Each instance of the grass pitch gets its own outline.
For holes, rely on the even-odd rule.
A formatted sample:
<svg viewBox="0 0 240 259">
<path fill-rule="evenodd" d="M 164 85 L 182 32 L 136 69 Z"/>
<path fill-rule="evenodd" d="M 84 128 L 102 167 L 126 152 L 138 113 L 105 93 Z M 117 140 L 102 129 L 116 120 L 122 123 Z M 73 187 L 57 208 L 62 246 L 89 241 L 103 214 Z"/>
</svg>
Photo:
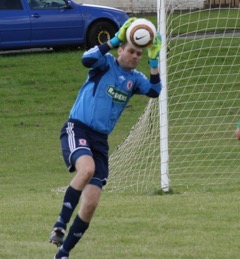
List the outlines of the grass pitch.
<svg viewBox="0 0 240 259">
<path fill-rule="evenodd" d="M 62 202 L 63 193 L 58 193 L 54 190 L 69 183 L 71 176 L 67 171 L 62 160 L 59 139 L 60 130 L 67 117 L 72 104 L 81 85 L 84 81 L 87 71 L 79 62 L 83 51 L 8 54 L 0 56 L 0 115 L 0 153 L 1 157 L 0 176 L 0 198 L 1 202 L 0 223 L 0 258 L 7 259 L 14 258 L 23 259 L 52 258 L 57 249 L 48 243 L 48 239 L 52 226 L 56 219 Z M 89 230 L 73 251 L 71 258 L 105 259 L 122 258 L 164 259 L 175 258 L 217 258 L 239 258 L 240 248 L 239 227 L 239 207 L 240 201 L 239 188 L 232 188 L 224 185 L 221 190 L 208 189 L 194 190 L 186 190 L 168 195 L 159 195 L 155 193 L 142 194 L 122 193 L 107 193 L 103 192 L 101 202 Z M 145 106 L 147 98 L 137 97 L 132 100 L 123 115 L 116 129 L 110 137 L 110 151 L 114 149 L 128 133 L 129 129 L 134 125 Z M 144 56 L 139 69 L 148 74 L 148 65 Z"/>
</svg>

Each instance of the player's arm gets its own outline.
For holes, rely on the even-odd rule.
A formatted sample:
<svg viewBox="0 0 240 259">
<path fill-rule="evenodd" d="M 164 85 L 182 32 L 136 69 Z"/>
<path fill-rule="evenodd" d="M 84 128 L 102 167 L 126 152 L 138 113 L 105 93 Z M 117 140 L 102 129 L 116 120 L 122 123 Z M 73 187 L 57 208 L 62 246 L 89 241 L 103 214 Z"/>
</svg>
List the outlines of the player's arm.
<svg viewBox="0 0 240 259">
<path fill-rule="evenodd" d="M 98 46 L 96 46 L 89 50 L 85 52 L 84 53 L 82 57 L 82 64 L 86 67 L 90 68 L 94 68 L 105 65 L 104 64 L 104 58 L 101 58 L 113 48 L 117 48 L 122 42 L 126 42 L 126 31 L 133 21 L 137 19 L 138 18 L 129 18 L 122 26 L 112 39 L 111 39 L 104 43 Z"/>
<path fill-rule="evenodd" d="M 161 89 L 161 85 L 159 71 L 159 54 L 161 47 L 161 37 L 159 33 L 158 33 L 154 40 L 154 41 L 148 48 L 147 46 L 148 57 L 148 61 L 150 68 L 150 83 L 152 86 L 147 94 L 147 96 L 152 97 L 158 97 L 158 96 L 160 93 Z M 160 89 L 159 87 L 160 84 Z"/>
<path fill-rule="evenodd" d="M 160 78 L 159 73 L 158 73 L 154 75 L 152 74 L 151 73 L 150 80 L 150 87 L 147 93 L 146 92 L 146 96 L 153 98 L 155 98 L 159 97 L 162 87 Z"/>
<path fill-rule="evenodd" d="M 150 67 L 150 75 L 159 75 L 159 71 L 158 67 L 156 68 L 154 68 Z"/>
<path fill-rule="evenodd" d="M 160 78 L 159 74 L 153 75 L 150 76 L 150 79 L 149 79 L 141 72 L 135 71 L 134 75 L 135 77 L 135 86 L 133 92 L 133 94 L 145 95 L 151 98 L 155 98 L 159 97 L 161 90 L 162 87 Z"/>
<path fill-rule="evenodd" d="M 131 17 L 133 18 L 130 18 L 126 21 L 125 22 L 121 27 L 119 30 L 112 39 L 111 39 L 106 43 L 108 44 L 110 48 L 118 48 L 119 46 L 122 42 L 126 42 L 126 32 L 128 28 L 131 24 L 131 23 L 137 19 L 136 17 Z"/>
<path fill-rule="evenodd" d="M 108 44 L 107 42 L 100 45 L 96 45 L 96 46 L 84 52 L 81 60 L 83 65 L 88 68 L 97 68 L 101 67 L 103 69 L 107 64 L 106 58 L 105 55 L 107 53 L 111 50 L 111 48 Z"/>
<path fill-rule="evenodd" d="M 158 33 L 153 42 L 151 45 L 147 47 L 148 57 L 148 62 L 150 67 L 150 71 L 151 75 L 155 75 L 159 73 L 159 68 L 158 70 L 159 62 L 159 54 L 161 47 L 162 43 L 161 41 L 161 37 L 159 33 Z"/>
</svg>

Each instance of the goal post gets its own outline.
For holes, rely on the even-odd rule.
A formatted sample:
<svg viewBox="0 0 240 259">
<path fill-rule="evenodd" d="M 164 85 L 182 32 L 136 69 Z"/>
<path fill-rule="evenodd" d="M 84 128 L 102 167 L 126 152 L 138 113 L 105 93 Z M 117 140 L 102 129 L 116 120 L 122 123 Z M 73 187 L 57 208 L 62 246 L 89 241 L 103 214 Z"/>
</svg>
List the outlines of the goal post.
<svg viewBox="0 0 240 259">
<path fill-rule="evenodd" d="M 240 184 L 240 146 L 234 135 L 237 124 L 240 119 L 240 109 L 239 105 L 240 97 L 240 8 L 223 7 L 199 9 L 181 10 L 176 4 L 172 6 L 170 1 L 161 0 L 159 4 L 160 12 L 156 16 L 163 39 L 163 45 L 160 57 L 160 69 L 163 88 L 159 99 L 150 99 L 138 122 L 132 128 L 128 136 L 111 155 L 109 161 L 110 175 L 107 190 L 142 192 L 163 189 L 207 188 L 210 186 L 216 188 L 229 188 Z"/>
<path fill-rule="evenodd" d="M 157 20 L 158 30 L 162 38 L 162 47 L 161 47 L 159 63 L 162 88 L 159 100 L 159 109 L 160 115 L 159 113 L 160 133 L 160 162 L 161 160 L 160 167 L 160 183 L 162 191 L 168 192 L 169 190 L 170 179 L 169 178 L 169 164 L 168 141 L 168 104 L 167 81 L 167 44 L 166 25 L 166 21 L 165 0 L 157 0 Z"/>
</svg>

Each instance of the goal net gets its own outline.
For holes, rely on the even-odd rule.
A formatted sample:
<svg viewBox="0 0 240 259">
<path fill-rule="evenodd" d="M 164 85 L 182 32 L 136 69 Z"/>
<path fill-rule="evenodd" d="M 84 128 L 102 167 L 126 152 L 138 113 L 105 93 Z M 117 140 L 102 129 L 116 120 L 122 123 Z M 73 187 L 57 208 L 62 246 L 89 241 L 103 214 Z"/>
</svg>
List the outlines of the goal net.
<svg viewBox="0 0 240 259">
<path fill-rule="evenodd" d="M 157 190 L 161 189 L 161 163 L 167 163 L 161 159 L 160 141 L 168 140 L 164 151 L 168 153 L 167 172 L 170 182 L 170 188 L 176 189 L 199 188 L 210 186 L 216 188 L 223 185 L 229 187 L 240 183 L 240 145 L 234 134 L 240 116 L 240 8 L 225 7 L 189 10 L 180 10 L 176 7 L 169 6 L 165 6 L 166 20 L 166 40 L 163 44 L 167 52 L 167 60 L 159 60 L 167 63 L 166 74 L 160 75 L 166 78 L 167 100 L 150 99 L 143 113 L 136 124 L 131 130 L 128 136 L 110 156 L 110 175 L 107 190 L 112 191 L 128 191 L 141 192 Z M 167 114 L 160 114 L 159 110 L 166 110 Z M 162 134 L 167 128 L 167 134 Z"/>
</svg>

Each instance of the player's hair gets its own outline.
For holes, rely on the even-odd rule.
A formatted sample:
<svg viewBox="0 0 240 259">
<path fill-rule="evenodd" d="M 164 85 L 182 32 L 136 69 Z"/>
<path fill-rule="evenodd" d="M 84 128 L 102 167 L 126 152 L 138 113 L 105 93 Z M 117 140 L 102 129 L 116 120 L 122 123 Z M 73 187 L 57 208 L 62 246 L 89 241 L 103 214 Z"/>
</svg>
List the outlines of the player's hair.
<svg viewBox="0 0 240 259">
<path fill-rule="evenodd" d="M 123 49 L 130 43 L 126 42 L 123 42 L 118 46 L 121 47 Z"/>
<path fill-rule="evenodd" d="M 133 46 L 128 42 L 123 42 L 118 46 L 123 49 L 128 45 L 132 46 L 134 49 L 141 50 L 139 51 L 143 52 L 143 49 L 139 48 Z"/>
</svg>

